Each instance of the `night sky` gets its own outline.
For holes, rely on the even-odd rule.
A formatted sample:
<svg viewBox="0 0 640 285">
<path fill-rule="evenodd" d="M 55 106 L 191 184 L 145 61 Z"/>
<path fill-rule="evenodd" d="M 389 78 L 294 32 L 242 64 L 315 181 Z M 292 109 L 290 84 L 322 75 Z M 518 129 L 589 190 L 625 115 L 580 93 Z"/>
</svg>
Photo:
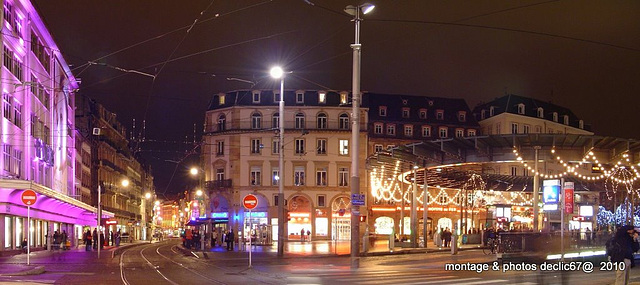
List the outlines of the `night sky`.
<svg viewBox="0 0 640 285">
<path fill-rule="evenodd" d="M 142 153 L 153 168 L 158 193 L 176 193 L 196 184 L 189 176 L 188 168 L 198 162 L 197 154 L 192 154 L 195 123 L 199 134 L 203 127 L 204 113 L 213 94 L 252 87 L 249 83 L 226 80 L 231 77 L 258 82 L 254 88 L 278 88 L 278 84 L 268 77 L 268 69 L 276 63 L 293 72 L 285 81 L 285 88 L 339 90 L 351 90 L 351 44 L 354 39 L 354 26 L 350 16 L 343 12 L 344 6 L 360 2 L 305 0 L 244 1 L 240 0 L 143 1 L 34 0 L 37 8 L 77 78 L 82 80 L 80 93 L 96 100 L 118 115 L 119 120 L 131 130 L 132 121 L 146 119 L 146 142 L 140 144 Z M 599 135 L 640 139 L 640 121 L 637 115 L 640 98 L 640 1 L 371 1 L 377 8 L 362 21 L 362 90 L 380 93 L 407 94 L 465 99 L 472 109 L 476 104 L 510 93 L 552 102 L 569 108 Z M 156 79 L 135 73 L 118 71 L 114 67 L 157 75 Z"/>
</svg>

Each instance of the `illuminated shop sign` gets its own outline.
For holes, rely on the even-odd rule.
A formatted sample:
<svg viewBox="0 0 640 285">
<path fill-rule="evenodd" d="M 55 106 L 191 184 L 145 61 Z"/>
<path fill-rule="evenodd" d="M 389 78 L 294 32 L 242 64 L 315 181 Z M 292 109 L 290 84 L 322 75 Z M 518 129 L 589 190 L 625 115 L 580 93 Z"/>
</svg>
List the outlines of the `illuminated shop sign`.
<svg viewBox="0 0 640 285">
<path fill-rule="evenodd" d="M 552 180 L 544 180 L 543 183 L 543 200 L 545 204 L 557 204 L 559 200 L 560 184 L 560 180 L 556 179 Z"/>
<path fill-rule="evenodd" d="M 251 218 L 266 218 L 267 216 L 267 212 L 251 212 Z M 244 212 L 245 218 L 249 218 L 249 212 Z"/>
<path fill-rule="evenodd" d="M 211 218 L 216 219 L 228 219 L 228 212 L 213 212 L 215 213 L 211 213 Z"/>
</svg>

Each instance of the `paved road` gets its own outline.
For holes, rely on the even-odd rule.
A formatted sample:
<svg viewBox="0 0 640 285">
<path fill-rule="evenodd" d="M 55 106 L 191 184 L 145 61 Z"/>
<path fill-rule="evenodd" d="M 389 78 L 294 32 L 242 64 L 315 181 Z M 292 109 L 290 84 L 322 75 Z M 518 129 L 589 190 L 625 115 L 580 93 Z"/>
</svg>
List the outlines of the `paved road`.
<svg viewBox="0 0 640 285">
<path fill-rule="evenodd" d="M 349 257 L 317 257 L 289 256 L 282 259 L 278 259 L 269 254 L 255 254 L 252 269 L 247 269 L 248 262 L 246 252 L 232 252 L 220 251 L 208 253 L 206 257 L 179 250 L 177 240 L 141 245 L 127 249 L 113 260 L 107 255 L 98 260 L 94 253 L 86 253 L 79 251 L 56 255 L 44 254 L 31 260 L 37 264 L 44 265 L 47 271 L 43 274 L 30 276 L 0 277 L 0 284 L 6 282 L 64 284 L 139 284 L 147 285 L 176 284 L 362 284 L 482 284 L 486 283 L 499 284 L 611 284 L 615 273 L 596 271 L 590 274 L 579 272 L 546 272 L 542 274 L 538 272 L 509 271 L 504 273 L 490 270 L 485 272 L 445 270 L 445 263 L 467 263 L 492 264 L 492 258 L 477 250 L 465 251 L 455 256 L 445 253 L 413 254 L 369 257 L 360 259 L 360 269 L 351 270 Z M 640 269 L 634 268 L 632 272 L 632 281 L 640 281 Z"/>
</svg>

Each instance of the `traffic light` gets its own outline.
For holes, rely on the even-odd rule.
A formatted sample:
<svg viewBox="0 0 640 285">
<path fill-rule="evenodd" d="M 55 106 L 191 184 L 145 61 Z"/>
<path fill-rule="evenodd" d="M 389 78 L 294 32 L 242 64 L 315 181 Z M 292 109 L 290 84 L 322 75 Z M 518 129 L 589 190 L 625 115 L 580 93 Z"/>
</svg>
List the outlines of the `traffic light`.
<svg viewBox="0 0 640 285">
<path fill-rule="evenodd" d="M 367 216 L 359 216 L 359 221 L 362 222 L 366 222 L 366 220 Z"/>
<path fill-rule="evenodd" d="M 290 221 L 291 220 L 291 216 L 290 215 L 289 210 L 285 209 L 284 212 L 285 210 L 285 214 L 287 218 L 287 221 Z"/>
</svg>

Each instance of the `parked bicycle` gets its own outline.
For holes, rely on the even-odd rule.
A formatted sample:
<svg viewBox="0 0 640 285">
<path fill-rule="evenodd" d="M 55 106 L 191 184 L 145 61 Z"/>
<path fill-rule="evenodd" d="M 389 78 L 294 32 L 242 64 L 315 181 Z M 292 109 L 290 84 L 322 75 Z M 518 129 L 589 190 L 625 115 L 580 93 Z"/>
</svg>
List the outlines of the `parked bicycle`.
<svg viewBox="0 0 640 285">
<path fill-rule="evenodd" d="M 497 253 L 498 244 L 498 240 L 494 238 L 489 238 L 488 240 L 487 238 L 487 243 L 486 245 L 483 249 L 483 253 L 487 255 Z"/>
</svg>

